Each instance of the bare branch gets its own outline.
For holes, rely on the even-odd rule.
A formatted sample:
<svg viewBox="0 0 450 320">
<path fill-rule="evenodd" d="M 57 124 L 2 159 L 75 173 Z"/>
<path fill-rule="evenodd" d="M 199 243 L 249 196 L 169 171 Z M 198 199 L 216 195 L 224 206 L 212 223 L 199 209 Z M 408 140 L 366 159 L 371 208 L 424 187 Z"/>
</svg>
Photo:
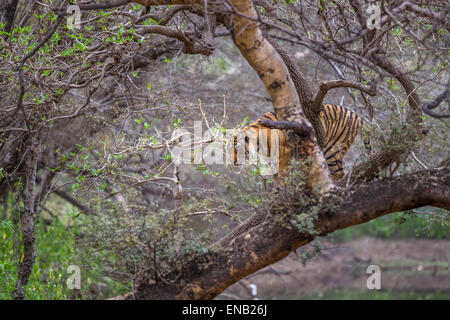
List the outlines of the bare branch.
<svg viewBox="0 0 450 320">
<path fill-rule="evenodd" d="M 23 97 L 25 93 L 25 86 L 23 76 L 23 69 L 26 61 L 32 56 L 47 42 L 57 29 L 62 21 L 63 17 L 59 14 L 55 23 L 52 27 L 46 34 L 42 40 L 34 47 L 35 48 L 22 58 L 18 66 L 18 71 L 20 90 L 18 98 L 17 106 L 16 110 L 22 110 L 24 117 L 25 122 L 27 118 L 24 110 L 23 109 Z"/>
<path fill-rule="evenodd" d="M 173 5 L 188 5 L 199 4 L 201 0 L 119 0 L 114 2 L 87 4 L 77 4 L 81 10 L 96 10 L 109 9 L 125 5 L 132 2 L 141 4 L 145 6 Z M 60 9 L 54 9 L 62 15 L 66 15 L 67 6 L 66 8 Z"/>
<path fill-rule="evenodd" d="M 448 82 L 447 85 L 446 89 L 440 94 L 431 102 L 425 104 L 422 109 L 425 113 L 435 118 L 449 118 L 450 114 L 439 114 L 432 111 L 430 110 L 439 106 L 443 100 L 450 98 L 450 82 Z"/>
<path fill-rule="evenodd" d="M 93 210 L 79 202 L 79 201 L 69 194 L 61 190 L 58 189 L 53 192 L 57 195 L 71 204 L 79 208 L 83 213 L 88 214 L 97 214 Z"/>
<path fill-rule="evenodd" d="M 347 87 L 357 89 L 371 96 L 375 96 L 377 94 L 376 87 L 376 81 L 373 81 L 370 87 L 367 87 L 359 83 L 351 81 L 345 80 L 335 80 L 331 81 L 326 81 L 321 83 L 313 103 L 314 105 L 314 109 L 316 112 L 320 112 L 323 100 L 327 93 L 330 89 Z"/>
<path fill-rule="evenodd" d="M 306 136 L 310 134 L 311 134 L 311 128 L 304 126 L 301 124 L 297 122 L 293 121 L 275 121 L 264 119 L 262 119 L 259 123 L 265 127 L 274 129 L 287 130 L 292 130 L 301 136 Z"/>
<path fill-rule="evenodd" d="M 169 27 L 164 26 L 156 25 L 149 26 L 139 25 L 137 31 L 139 34 L 143 35 L 152 33 L 156 34 L 160 34 L 172 38 L 174 38 L 184 43 L 183 50 L 184 53 L 193 54 L 200 54 L 208 56 L 213 53 L 214 49 L 210 44 L 203 41 L 204 40 L 197 39 L 191 34 L 187 32 L 180 30 L 176 30 Z"/>
</svg>

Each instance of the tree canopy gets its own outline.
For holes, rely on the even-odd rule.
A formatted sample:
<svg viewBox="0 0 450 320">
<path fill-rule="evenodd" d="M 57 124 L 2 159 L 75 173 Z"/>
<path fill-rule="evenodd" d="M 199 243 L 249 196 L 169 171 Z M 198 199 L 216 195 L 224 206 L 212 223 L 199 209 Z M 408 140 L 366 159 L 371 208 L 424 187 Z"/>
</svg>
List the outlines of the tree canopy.
<svg viewBox="0 0 450 320">
<path fill-rule="evenodd" d="M 431 206 L 434 214 L 447 217 L 450 206 L 450 175 L 448 122 L 450 103 L 449 53 L 450 7 L 447 1 L 413 1 L 325 0 L 303 1 L 235 0 L 122 0 L 76 2 L 58 0 L 32 1 L 0 1 L 0 192 L 3 220 L 13 216 L 18 244 L 13 255 L 20 257 L 13 297 L 22 300 L 36 261 L 36 224 L 59 218 L 48 204 L 49 199 L 59 199 L 75 208 L 67 227 L 76 227 L 80 263 L 86 268 L 94 261 L 101 261 L 104 275 L 127 284 L 124 294 L 108 296 L 115 299 L 213 299 L 235 282 L 279 260 L 318 237 L 395 212 Z M 280 186 L 253 166 L 242 166 L 238 175 L 224 165 L 201 162 L 209 145 L 224 142 L 218 138 L 229 129 L 244 125 L 267 111 L 274 111 L 286 127 L 293 154 L 289 172 Z M 320 109 L 325 102 L 349 107 L 364 120 L 364 127 L 346 162 L 346 174 L 333 184 L 323 153 L 325 134 L 320 123 Z M 201 135 L 194 136 L 192 164 L 181 164 L 174 160 L 173 147 L 180 142 L 180 132 L 194 132 L 199 120 Z M 370 139 L 371 152 L 363 151 L 361 139 Z"/>
</svg>

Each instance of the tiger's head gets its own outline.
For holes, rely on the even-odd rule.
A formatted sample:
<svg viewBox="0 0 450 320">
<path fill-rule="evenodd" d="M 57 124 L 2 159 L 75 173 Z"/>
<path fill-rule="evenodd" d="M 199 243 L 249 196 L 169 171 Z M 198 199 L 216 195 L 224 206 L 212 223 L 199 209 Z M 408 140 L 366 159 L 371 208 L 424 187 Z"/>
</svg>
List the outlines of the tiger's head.
<svg viewBox="0 0 450 320">
<path fill-rule="evenodd" d="M 240 166 L 244 164 L 250 164 L 257 165 L 261 172 L 266 172 L 266 175 L 272 175 L 278 172 L 278 168 L 280 145 L 280 138 L 284 139 L 283 133 L 278 130 L 273 130 L 261 125 L 262 120 L 268 120 L 277 121 L 277 116 L 273 113 L 266 113 L 256 121 L 242 128 L 233 129 L 229 137 L 229 142 L 227 152 L 227 163 L 231 165 Z"/>
</svg>

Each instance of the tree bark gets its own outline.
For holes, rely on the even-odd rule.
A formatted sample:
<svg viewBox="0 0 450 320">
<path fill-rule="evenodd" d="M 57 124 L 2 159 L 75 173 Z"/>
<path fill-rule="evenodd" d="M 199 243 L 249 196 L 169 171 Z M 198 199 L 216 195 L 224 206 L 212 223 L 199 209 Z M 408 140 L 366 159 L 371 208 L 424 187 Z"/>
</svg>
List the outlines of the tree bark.
<svg viewBox="0 0 450 320">
<path fill-rule="evenodd" d="M 279 119 L 299 122 L 309 133 L 300 139 L 291 139 L 290 143 L 296 158 L 302 160 L 311 159 L 311 163 L 300 168 L 308 178 L 307 185 L 309 189 L 317 188 L 321 193 L 329 190 L 332 184 L 328 168 L 321 150 L 318 146 L 314 129 L 302 109 L 297 91 L 288 68 L 279 53 L 264 35 L 260 27 L 258 11 L 251 0 L 242 1 L 230 0 L 234 12 L 227 26 L 230 31 L 234 41 L 243 56 L 258 74 L 272 100 L 275 111 Z"/>
<path fill-rule="evenodd" d="M 5 24 L 5 31 L 7 32 L 11 32 L 13 26 L 14 20 L 15 15 L 18 3 L 18 0 L 2 0 L 1 3 L 2 14 L 0 17 L 0 21 L 4 22 Z"/>
<path fill-rule="evenodd" d="M 31 274 L 35 259 L 35 249 L 34 222 L 36 221 L 35 190 L 37 169 L 37 165 L 39 160 L 39 153 L 40 144 L 39 137 L 37 135 L 30 137 L 31 143 L 29 154 L 26 166 L 25 187 L 24 197 L 25 207 L 21 213 L 21 220 L 23 251 L 19 267 L 19 272 L 15 290 L 13 294 L 14 299 L 19 300 L 24 299 L 24 293 L 26 285 Z"/>
<path fill-rule="evenodd" d="M 212 299 L 232 284 L 266 266 L 283 258 L 296 249 L 313 240 L 316 235 L 324 236 L 336 230 L 367 222 L 371 220 L 390 213 L 428 205 L 450 209 L 450 180 L 448 165 L 442 168 L 374 182 L 361 184 L 346 190 L 338 189 L 321 196 L 320 201 L 303 206 L 288 204 L 282 209 L 271 209 L 267 215 L 255 214 L 212 247 L 210 252 L 186 263 L 180 270 L 163 275 L 165 281 L 152 282 L 144 281 L 137 283 L 133 292 L 113 299 Z M 225 23 L 241 53 L 258 74 L 272 99 L 275 111 L 281 120 L 296 121 L 312 133 L 312 127 L 300 106 L 300 99 L 304 109 L 314 114 L 314 106 L 312 93 L 306 80 L 299 74 L 297 88 L 293 81 L 285 60 L 264 35 L 259 26 L 259 17 L 252 1 L 229 0 L 234 15 Z M 307 172 L 314 178 L 308 181 L 309 188 L 322 186 L 322 193 L 331 183 L 322 154 L 316 142 L 314 134 L 310 134 L 298 144 L 302 150 L 299 158 L 313 157 L 313 164 Z M 289 222 L 301 213 L 310 212 L 312 206 L 319 213 L 314 218 L 314 232 L 300 231 Z"/>
<path fill-rule="evenodd" d="M 312 92 L 307 81 L 298 73 L 293 73 L 282 51 L 276 49 L 276 44 L 266 37 L 260 27 L 258 12 L 251 0 L 229 0 L 233 13 L 227 25 L 237 46 L 244 57 L 258 74 L 272 99 L 275 110 L 280 119 L 298 123 L 302 134 L 291 135 L 291 144 L 296 146 L 296 159 L 312 159 L 311 164 L 302 164 L 300 168 L 307 178 L 306 191 L 312 194 L 309 204 L 287 203 L 278 198 L 279 206 L 265 214 L 256 213 L 211 248 L 210 252 L 185 263 L 180 270 L 163 275 L 164 279 L 152 284 L 144 280 L 137 283 L 134 291 L 116 299 L 212 299 L 232 284 L 262 268 L 283 258 L 296 249 L 311 241 L 318 235 L 323 236 L 336 230 L 363 223 L 390 213 L 428 205 L 450 210 L 450 184 L 449 163 L 440 168 L 370 183 L 364 183 L 345 190 L 330 190 L 332 184 L 326 163 L 318 144 L 311 124 L 317 117 L 319 103 L 314 104 Z M 36 174 L 39 154 L 38 143 L 33 136 L 26 166 L 25 210 L 22 215 L 24 253 L 14 297 L 21 300 L 24 296 L 24 289 L 32 270 L 34 259 L 34 246 L 33 223 L 37 218 L 36 207 L 39 197 L 35 197 Z M 420 104 L 413 85 L 406 75 L 400 73 L 392 63 L 381 58 L 376 63 L 398 79 L 405 89 L 412 109 L 412 122 L 420 111 Z M 367 165 L 359 173 L 372 176 L 409 148 L 409 144 L 405 149 L 383 151 L 370 159 Z M 289 223 L 299 215 L 311 212 L 314 208 L 314 232 L 301 230 Z M 200 4 L 201 0 L 136 0 L 135 2 L 148 6 L 174 4 Z M 106 4 L 79 5 L 84 10 L 93 10 L 109 6 Z M 123 0 L 109 5 L 116 6 L 132 2 Z M 320 195 L 313 194 L 312 189 L 318 189 Z M 156 26 L 160 32 L 169 30 Z M 413 141 L 414 135 L 407 140 Z"/>
<path fill-rule="evenodd" d="M 446 163 L 443 167 L 435 169 L 363 184 L 346 190 L 337 190 L 325 197 L 317 204 L 318 214 L 314 222 L 315 233 L 301 232 L 291 225 L 277 222 L 274 218 L 284 215 L 282 221 L 288 221 L 296 215 L 309 211 L 310 207 L 286 208 L 286 210 L 272 210 L 266 219 L 261 219 L 259 224 L 253 225 L 236 237 L 231 237 L 220 243 L 219 248 L 186 264 L 179 273 L 175 272 L 165 276 L 166 280 L 177 277 L 182 280 L 171 283 L 159 281 L 153 284 L 141 283 L 134 292 L 112 299 L 213 299 L 232 284 L 266 266 L 282 259 L 291 252 L 313 240 L 317 236 L 324 236 L 337 230 L 364 223 L 391 213 L 423 206 L 434 206 L 450 210 L 450 164 Z M 293 209 L 294 213 L 290 214 L 286 212 Z M 243 224 L 251 224 L 250 219 Z"/>
</svg>

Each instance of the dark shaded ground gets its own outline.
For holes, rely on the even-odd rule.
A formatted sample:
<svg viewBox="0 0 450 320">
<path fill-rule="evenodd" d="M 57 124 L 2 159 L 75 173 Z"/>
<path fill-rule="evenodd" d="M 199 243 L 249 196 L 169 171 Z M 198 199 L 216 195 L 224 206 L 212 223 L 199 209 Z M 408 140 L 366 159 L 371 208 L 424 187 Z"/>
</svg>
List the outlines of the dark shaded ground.
<svg viewBox="0 0 450 320">
<path fill-rule="evenodd" d="M 303 266 L 300 256 L 306 251 L 311 251 L 312 247 L 293 253 L 285 259 L 250 276 L 232 286 L 221 295 L 219 299 L 251 299 L 250 283 L 256 284 L 258 291 L 257 297 L 261 299 L 307 299 L 311 298 L 354 299 L 362 298 L 366 299 L 377 298 L 381 299 L 424 298 L 437 298 L 450 299 L 450 242 L 446 240 L 411 239 L 403 240 L 382 240 L 374 238 L 360 238 L 360 239 L 339 243 L 327 241 L 322 242 L 323 248 L 322 253 L 315 256 Z M 371 275 L 366 273 L 367 267 L 373 264 L 378 265 L 381 270 L 381 290 L 368 290 L 366 286 L 367 278 Z"/>
</svg>

